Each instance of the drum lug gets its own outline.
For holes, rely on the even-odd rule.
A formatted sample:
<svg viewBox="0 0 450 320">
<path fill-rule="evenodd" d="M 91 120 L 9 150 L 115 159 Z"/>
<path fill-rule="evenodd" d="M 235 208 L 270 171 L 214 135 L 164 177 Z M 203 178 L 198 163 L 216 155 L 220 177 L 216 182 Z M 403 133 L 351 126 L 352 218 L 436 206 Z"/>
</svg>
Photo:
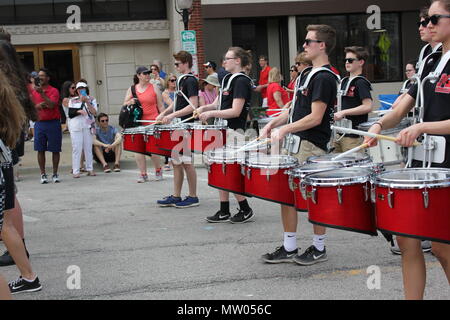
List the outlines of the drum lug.
<svg viewBox="0 0 450 320">
<path fill-rule="evenodd" d="M 154 136 L 156 139 L 160 139 L 160 133 L 158 132 L 154 132 Z"/>
<path fill-rule="evenodd" d="M 250 166 L 247 170 L 247 178 L 250 179 L 251 179 L 251 170 Z"/>
<path fill-rule="evenodd" d="M 266 178 L 269 183 L 270 181 L 270 171 L 268 170 L 266 170 Z"/>
<path fill-rule="evenodd" d="M 366 184 L 368 183 L 366 183 L 363 188 L 364 188 L 365 201 L 366 203 L 369 199 L 369 186 Z"/>
<path fill-rule="evenodd" d="M 390 190 L 389 190 L 387 195 L 389 207 L 392 209 L 394 208 L 394 192 Z"/>
<path fill-rule="evenodd" d="M 211 173 L 211 167 L 209 163 L 205 163 L 205 164 L 207 168 L 208 173 Z"/>
<path fill-rule="evenodd" d="M 424 208 L 427 209 L 428 209 L 429 205 L 429 194 L 426 188 L 422 193 L 423 194 Z"/>
<path fill-rule="evenodd" d="M 144 142 L 146 142 L 147 144 L 148 140 L 148 137 L 145 133 L 144 138 Z"/>
<path fill-rule="evenodd" d="M 343 191 L 341 187 L 339 186 L 337 189 L 338 201 L 341 206 L 342 204 L 342 193 Z"/>
<path fill-rule="evenodd" d="M 131 141 L 134 142 L 134 134 L 132 134 L 131 137 Z"/>
<path fill-rule="evenodd" d="M 372 203 L 376 203 L 376 190 L 375 185 L 371 185 L 371 199 Z"/>
<path fill-rule="evenodd" d="M 289 176 L 288 181 L 290 190 L 293 191 L 296 189 L 296 186 L 293 181 L 293 177 L 291 176 Z"/>
<path fill-rule="evenodd" d="M 241 165 L 241 175 L 244 175 L 245 177 L 245 166 L 243 165 Z"/>
<path fill-rule="evenodd" d="M 226 172 L 226 164 L 224 163 L 222 163 L 222 172 L 225 176 Z"/>
<path fill-rule="evenodd" d="M 302 196 L 304 200 L 307 200 L 307 197 L 306 184 L 303 180 L 300 184 L 300 189 Z"/>
<path fill-rule="evenodd" d="M 317 204 L 317 189 L 313 188 L 311 191 L 311 199 L 314 204 Z"/>
</svg>

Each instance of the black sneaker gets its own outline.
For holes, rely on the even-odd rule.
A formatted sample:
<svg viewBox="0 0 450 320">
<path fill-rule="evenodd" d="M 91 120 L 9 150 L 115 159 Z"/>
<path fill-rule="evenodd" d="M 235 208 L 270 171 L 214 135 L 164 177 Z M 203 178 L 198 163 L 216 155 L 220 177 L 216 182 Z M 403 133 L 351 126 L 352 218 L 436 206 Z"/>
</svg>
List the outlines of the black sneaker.
<svg viewBox="0 0 450 320">
<path fill-rule="evenodd" d="M 11 255 L 10 255 L 9 251 L 5 251 L 1 257 L 0 255 L 0 267 L 4 266 L 8 266 L 15 265 L 15 263 Z M 26 250 L 27 258 L 29 258 L 29 254 Z"/>
<path fill-rule="evenodd" d="M 34 292 L 39 291 L 43 288 L 42 287 L 37 276 L 35 280 L 31 282 L 30 282 L 24 279 L 23 279 L 21 275 L 17 280 L 9 282 L 9 284 L 8 284 L 11 294 L 15 294 L 23 292 Z"/>
<path fill-rule="evenodd" d="M 230 218 L 231 214 L 229 213 L 223 213 L 223 212 L 219 210 L 216 214 L 212 216 L 206 217 L 206 220 L 211 223 L 219 223 L 228 222 Z"/>
<path fill-rule="evenodd" d="M 314 245 L 312 245 L 301 255 L 299 255 L 295 256 L 293 260 L 298 264 L 306 266 L 315 264 L 316 263 L 323 262 L 328 260 L 326 253 L 326 248 L 322 251 L 317 250 Z"/>
<path fill-rule="evenodd" d="M 230 222 L 234 224 L 236 224 L 248 222 L 253 218 L 254 214 L 252 209 L 249 210 L 251 211 L 244 211 L 240 209 L 239 209 L 238 213 L 234 215 L 234 216 L 230 218 Z"/>
<path fill-rule="evenodd" d="M 268 253 L 262 256 L 263 261 L 267 263 L 273 263 L 271 264 L 282 263 L 289 263 L 293 262 L 293 258 L 297 255 L 298 251 L 298 249 L 292 250 L 294 251 L 289 252 L 285 250 L 284 246 L 283 246 L 276 248 L 276 250 L 272 253 Z"/>
</svg>

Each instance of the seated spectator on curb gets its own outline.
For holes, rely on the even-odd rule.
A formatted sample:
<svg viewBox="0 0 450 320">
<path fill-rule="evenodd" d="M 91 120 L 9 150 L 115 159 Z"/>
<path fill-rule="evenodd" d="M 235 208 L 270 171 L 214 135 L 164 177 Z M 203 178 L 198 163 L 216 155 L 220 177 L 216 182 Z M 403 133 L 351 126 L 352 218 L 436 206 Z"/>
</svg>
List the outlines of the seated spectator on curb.
<svg viewBox="0 0 450 320">
<path fill-rule="evenodd" d="M 121 143 L 122 141 L 122 136 L 118 129 L 110 125 L 109 124 L 109 119 L 108 115 L 104 113 L 100 113 L 97 118 L 98 122 L 98 125 L 96 129 L 96 134 L 93 141 L 94 147 L 94 158 L 97 162 L 102 164 L 104 172 L 108 173 L 112 171 L 108 165 L 109 162 L 114 162 L 113 172 L 120 172 L 120 159 L 122 151 Z"/>
</svg>

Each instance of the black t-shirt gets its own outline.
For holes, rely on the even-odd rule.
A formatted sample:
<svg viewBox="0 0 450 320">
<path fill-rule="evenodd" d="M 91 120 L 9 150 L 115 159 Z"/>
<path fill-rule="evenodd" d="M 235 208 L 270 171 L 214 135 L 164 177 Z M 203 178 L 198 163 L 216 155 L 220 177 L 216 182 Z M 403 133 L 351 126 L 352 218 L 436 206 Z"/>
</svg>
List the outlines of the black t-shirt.
<svg viewBox="0 0 450 320">
<path fill-rule="evenodd" d="M 336 76 L 326 71 L 322 71 L 314 75 L 305 91 L 301 92 L 298 89 L 296 103 L 294 107 L 293 122 L 297 121 L 309 115 L 312 111 L 311 107 L 313 102 L 320 101 L 326 104 L 327 108 L 322 119 L 321 123 L 317 126 L 304 131 L 296 132 L 295 134 L 308 141 L 327 152 L 327 145 L 331 137 L 331 131 L 330 124 L 332 120 L 332 115 L 336 100 L 337 90 Z M 300 85 L 304 84 L 309 73 L 304 73 L 301 78 Z M 331 65 L 325 65 L 325 67 L 331 70 Z"/>
<path fill-rule="evenodd" d="M 424 88 L 424 122 L 442 121 L 450 119 L 450 63 L 447 64 L 443 71 L 439 80 L 434 83 L 427 81 Z M 422 79 L 437 68 L 442 56 L 442 53 L 438 52 L 432 55 L 429 59 L 425 61 L 426 64 L 422 75 Z M 435 163 L 432 164 L 433 167 L 441 167 L 450 168 L 450 135 L 444 135 L 446 142 L 446 154 L 444 163 L 439 164 Z M 418 89 L 417 84 L 411 87 L 408 93 L 411 97 L 416 98 Z"/>
<path fill-rule="evenodd" d="M 346 95 L 342 97 L 342 110 L 354 108 L 362 105 L 364 99 L 372 99 L 370 91 L 372 90 L 371 85 L 368 81 L 361 78 L 356 78 L 358 79 L 353 80 L 348 90 Z M 357 129 L 360 124 L 368 121 L 368 114 L 364 114 L 362 115 L 346 116 L 347 119 L 352 121 L 352 125 L 353 129 Z M 349 78 L 344 78 L 341 84 L 341 88 L 344 89 L 346 88 L 349 80 Z"/>
<path fill-rule="evenodd" d="M 179 90 L 183 92 L 187 98 L 198 96 L 199 88 L 198 82 L 196 78 L 192 76 L 184 76 L 184 78 L 180 80 L 179 86 Z M 186 100 L 181 93 L 179 94 L 178 94 L 176 103 L 175 107 L 175 111 L 183 110 L 186 106 L 190 105 L 189 104 Z M 191 113 L 180 118 L 183 120 L 190 118 L 193 114 Z M 189 121 L 193 123 L 194 120 Z"/>
<path fill-rule="evenodd" d="M 245 99 L 245 103 L 239 116 L 235 118 L 227 119 L 228 127 L 235 130 L 240 129 L 245 130 L 246 128 L 247 116 L 250 109 L 252 90 L 252 82 L 248 77 L 244 76 L 238 76 L 232 80 L 231 86 L 229 91 L 224 91 L 222 95 L 221 110 L 232 109 L 233 99 Z M 231 78 L 231 74 L 225 75 L 225 87 L 227 87 L 229 78 Z"/>
</svg>

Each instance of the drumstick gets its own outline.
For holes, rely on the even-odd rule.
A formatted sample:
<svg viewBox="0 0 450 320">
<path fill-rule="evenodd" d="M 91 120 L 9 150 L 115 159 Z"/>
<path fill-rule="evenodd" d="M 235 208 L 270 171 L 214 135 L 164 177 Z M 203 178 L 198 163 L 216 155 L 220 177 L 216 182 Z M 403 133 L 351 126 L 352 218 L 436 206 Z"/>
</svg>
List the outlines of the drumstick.
<svg viewBox="0 0 450 320">
<path fill-rule="evenodd" d="M 138 122 L 145 123 L 143 122 L 147 123 L 146 122 L 152 123 L 152 122 L 156 123 L 156 120 L 137 120 L 134 122 Z"/>
<path fill-rule="evenodd" d="M 369 144 L 367 143 L 365 143 L 361 145 L 345 152 L 331 159 L 332 161 L 337 160 L 342 158 L 346 156 L 355 152 L 357 152 L 361 150 L 369 147 Z"/>
<path fill-rule="evenodd" d="M 177 122 L 177 126 L 179 124 L 182 124 L 191 120 L 195 119 L 195 116 L 193 116 L 191 117 L 179 122 L 178 124 Z"/>
<path fill-rule="evenodd" d="M 382 140 L 386 140 L 394 142 L 397 142 L 397 138 L 394 137 L 377 134 L 364 131 L 346 128 L 341 127 L 331 126 L 331 130 L 335 130 L 339 132 L 351 134 L 357 134 L 355 135 L 365 136 Z M 415 141 L 413 145 L 414 146 L 418 146 L 422 144 L 416 141 Z"/>
</svg>

